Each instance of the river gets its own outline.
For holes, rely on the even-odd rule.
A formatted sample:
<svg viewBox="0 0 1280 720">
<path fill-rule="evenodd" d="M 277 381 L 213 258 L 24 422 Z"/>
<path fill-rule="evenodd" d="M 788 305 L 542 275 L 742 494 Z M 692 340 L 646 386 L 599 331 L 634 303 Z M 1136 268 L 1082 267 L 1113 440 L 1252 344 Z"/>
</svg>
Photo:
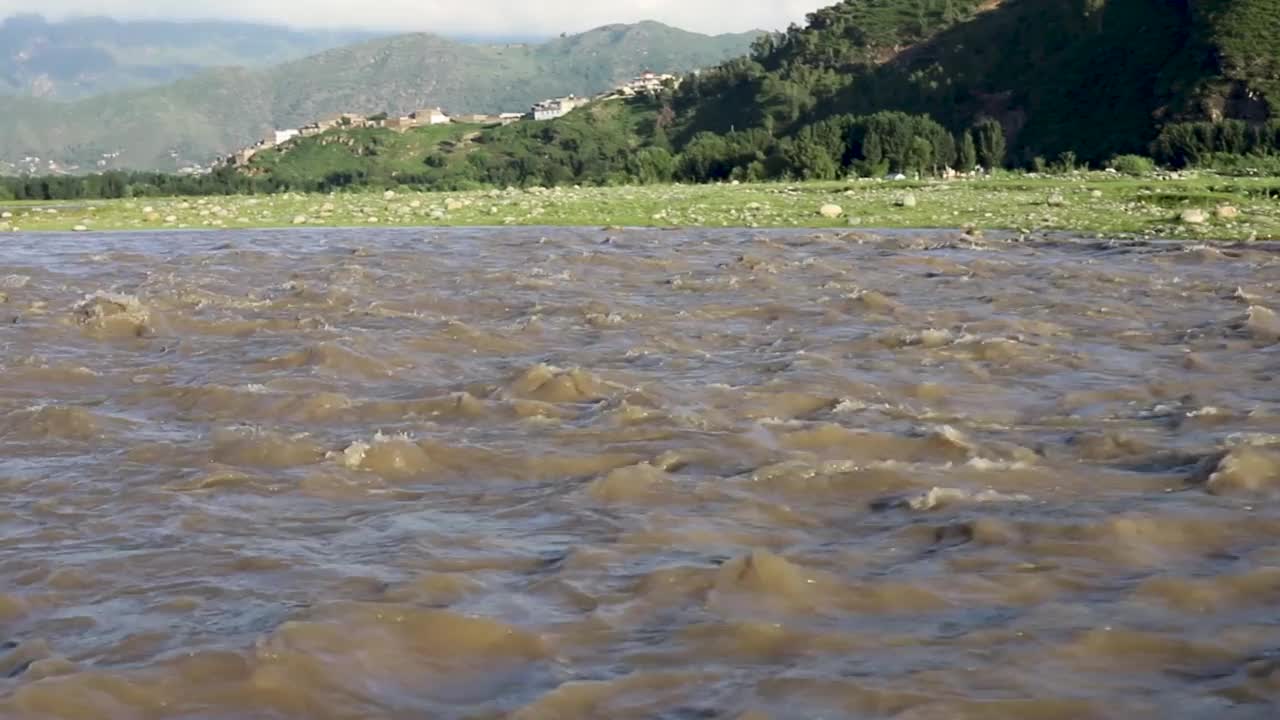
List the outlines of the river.
<svg viewBox="0 0 1280 720">
<path fill-rule="evenodd" d="M 4 236 L 0 271 L 0 717 L 37 720 L 469 720 L 897 718 L 903 720 L 1273 718 L 1280 698 L 1280 255 L 1275 248 L 984 239 L 948 232 L 857 233 L 523 228 L 454 230 L 325 230 Z"/>
</svg>

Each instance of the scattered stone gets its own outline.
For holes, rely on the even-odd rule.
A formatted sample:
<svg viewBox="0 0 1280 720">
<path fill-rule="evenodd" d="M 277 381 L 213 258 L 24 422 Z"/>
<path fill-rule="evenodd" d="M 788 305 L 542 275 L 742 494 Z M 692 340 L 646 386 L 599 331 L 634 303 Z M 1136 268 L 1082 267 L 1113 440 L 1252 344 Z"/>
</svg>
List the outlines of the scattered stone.
<svg viewBox="0 0 1280 720">
<path fill-rule="evenodd" d="M 86 232 L 90 229 L 88 227 L 82 224 L 77 224 L 72 228 L 73 232 Z"/>
<path fill-rule="evenodd" d="M 388 190 L 383 193 L 383 200 L 389 200 L 393 199 L 396 195 L 395 191 L 391 190 Z"/>
<path fill-rule="evenodd" d="M 6 211 L 0 213 L 0 219 L 11 219 L 13 216 L 12 212 Z"/>
<path fill-rule="evenodd" d="M 430 213 L 430 217 L 437 220 L 444 219 L 446 214 L 443 210 L 435 209 Z"/>
<path fill-rule="evenodd" d="M 155 212 L 153 207 L 151 206 L 144 206 L 141 211 L 145 214 L 149 214 Z"/>
<path fill-rule="evenodd" d="M 1052 207 L 1061 207 L 1067 204 L 1066 198 L 1060 193 L 1055 192 L 1048 196 L 1046 203 Z"/>
<path fill-rule="evenodd" d="M 1236 207 L 1228 205 L 1217 206 L 1216 213 L 1217 218 L 1223 220 L 1235 220 L 1239 218 L 1240 212 Z"/>
<path fill-rule="evenodd" d="M 297 225 L 307 224 L 307 218 L 303 215 L 297 215 L 292 219 L 292 224 Z"/>
<path fill-rule="evenodd" d="M 913 208 L 917 206 L 917 197 L 912 193 L 906 193 L 895 202 L 897 206 L 905 208 Z"/>
<path fill-rule="evenodd" d="M 165 222 L 171 224 L 177 222 L 177 217 L 173 215 L 165 216 Z"/>
<path fill-rule="evenodd" d="M 1180 218 L 1182 223 L 1192 225 L 1201 225 L 1208 222 L 1208 215 L 1202 209 L 1189 209 L 1182 212 Z"/>
<path fill-rule="evenodd" d="M 335 207 L 333 203 L 327 202 L 321 205 L 321 212 L 326 212 L 330 213 L 335 211 Z"/>
<path fill-rule="evenodd" d="M 819 213 L 822 217 L 832 219 L 840 217 L 844 212 L 840 206 L 833 204 L 825 204 L 819 208 Z"/>
<path fill-rule="evenodd" d="M 463 209 L 465 207 L 465 203 L 456 199 L 450 198 L 445 200 L 445 208 L 449 211 L 455 211 Z"/>
<path fill-rule="evenodd" d="M 1098 199 L 1102 198 L 1104 194 L 1101 190 L 1093 190 L 1090 194 L 1092 198 Z"/>
</svg>

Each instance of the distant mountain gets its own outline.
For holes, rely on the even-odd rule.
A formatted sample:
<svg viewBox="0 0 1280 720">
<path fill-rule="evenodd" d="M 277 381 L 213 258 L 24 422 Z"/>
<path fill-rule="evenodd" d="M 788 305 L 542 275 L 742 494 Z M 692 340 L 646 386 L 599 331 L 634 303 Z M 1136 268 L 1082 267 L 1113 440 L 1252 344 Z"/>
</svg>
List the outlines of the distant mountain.
<svg viewBox="0 0 1280 720">
<path fill-rule="evenodd" d="M 276 26 L 230 22 L 124 22 L 99 17 L 50 22 L 38 15 L 19 15 L 0 21 L 0 95 L 26 95 L 55 99 L 77 99 L 102 93 L 169 83 L 218 66 L 262 66 L 278 64 L 340 46 L 371 39 L 383 34 L 358 31 L 299 31 Z"/>
<path fill-rule="evenodd" d="M 99 166 L 173 170 L 193 162 L 204 162 L 254 141 L 272 129 L 295 127 L 327 114 L 339 112 L 402 112 L 437 104 L 452 113 L 522 111 L 538 99 L 574 93 L 581 95 L 599 92 L 646 69 L 658 72 L 682 72 L 713 65 L 746 52 L 758 32 L 710 37 L 651 22 L 630 25 L 612 25 L 538 44 L 471 44 L 427 34 L 403 35 L 344 47 L 263 70 L 219 69 L 158 88 L 106 95 L 72 103 L 30 98 L 14 99 L 0 116 L 0 159 L 12 163 L 31 156 L 88 171 Z"/>
</svg>

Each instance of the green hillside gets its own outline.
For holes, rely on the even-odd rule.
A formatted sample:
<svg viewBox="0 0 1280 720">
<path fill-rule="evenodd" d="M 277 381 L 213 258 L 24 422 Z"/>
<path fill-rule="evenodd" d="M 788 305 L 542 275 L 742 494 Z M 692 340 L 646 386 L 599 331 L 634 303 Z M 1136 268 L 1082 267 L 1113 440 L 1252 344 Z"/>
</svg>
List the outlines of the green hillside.
<svg viewBox="0 0 1280 720">
<path fill-rule="evenodd" d="M 697 131 L 760 127 L 781 136 L 826 117 L 891 110 L 928 114 L 957 131 L 984 117 L 997 118 L 1010 136 L 1012 158 L 1020 161 L 1072 151 L 1087 159 L 1101 160 L 1121 152 L 1144 152 L 1163 122 L 1188 119 L 1266 119 L 1280 104 L 1280 4 L 1273 0 L 848 0 L 813 14 L 808 25 L 756 45 L 752 57 L 727 63 L 686 88 L 676 102 L 686 141 Z"/>
<path fill-rule="evenodd" d="M 683 72 L 717 63 L 746 51 L 757 33 L 708 37 L 653 23 L 606 27 L 541 44 L 466 44 L 427 34 L 404 35 L 345 47 L 261 71 L 215 70 L 163 87 L 103 96 L 71 104 L 15 97 L 0 116 L 0 159 L 12 162 L 31 155 L 88 170 L 104 159 L 107 166 L 174 170 L 190 163 L 203 163 L 254 141 L 272 129 L 294 127 L 333 112 L 402 112 L 438 104 L 453 113 L 523 111 L 533 102 L 553 95 L 597 93 L 647 68 L 659 72 Z"/>
<path fill-rule="evenodd" d="M 375 33 L 356 31 L 302 31 L 269 25 L 229 22 L 118 21 L 106 18 L 79 18 L 53 23 L 38 15 L 18 15 L 0 21 L 0 95 L 23 95 L 68 100 L 109 92 L 168 83 L 217 66 L 262 66 L 277 64 L 374 37 Z"/>
<path fill-rule="evenodd" d="M 287 154 L 256 170 L 258 178 L 299 189 L 331 189 L 353 184 L 439 188 L 641 182 L 837 178 L 848 174 L 939 173 L 945 166 L 967 171 L 976 167 L 1102 164 L 1122 154 L 1147 154 L 1161 130 L 1161 158 L 1179 166 L 1217 153 L 1229 156 L 1280 155 L 1280 120 L 1274 118 L 1280 25 L 1277 3 L 1260 0 L 848 0 L 812 14 L 806 27 L 759 39 L 750 54 L 686 79 L 678 91 L 652 99 L 594 104 L 551 123 L 524 123 L 486 131 L 464 143 L 386 153 L 361 151 L 358 142 L 330 146 L 325 168 L 311 164 L 306 172 Z"/>
<path fill-rule="evenodd" d="M 592 184 L 619 183 L 635 180 L 651 182 L 671 179 L 673 167 L 671 153 L 652 147 L 659 100 L 642 97 L 627 101 L 615 100 L 594 103 L 553 122 L 524 122 L 494 127 L 460 124 L 425 127 L 400 133 L 380 128 L 338 128 L 317 136 L 295 139 L 278 147 L 259 152 L 241 172 L 245 186 L 236 189 L 320 191 L 324 192 L 351 187 L 392 187 L 407 185 L 422 188 L 459 190 L 490 186 L 551 185 L 581 180 Z"/>
</svg>

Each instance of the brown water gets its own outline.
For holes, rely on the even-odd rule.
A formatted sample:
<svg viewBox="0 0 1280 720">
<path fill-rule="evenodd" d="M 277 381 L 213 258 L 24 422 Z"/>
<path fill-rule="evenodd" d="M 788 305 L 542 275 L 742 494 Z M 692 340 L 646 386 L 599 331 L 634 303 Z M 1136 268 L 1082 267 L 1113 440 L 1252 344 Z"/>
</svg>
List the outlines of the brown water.
<svg viewBox="0 0 1280 720">
<path fill-rule="evenodd" d="M 1280 695 L 1280 256 L 1273 250 L 978 241 L 956 235 L 526 230 L 349 231 L 6 237 L 0 273 L 0 718 L 76 720 L 745 718 L 1078 719 L 1275 718 Z"/>
</svg>

